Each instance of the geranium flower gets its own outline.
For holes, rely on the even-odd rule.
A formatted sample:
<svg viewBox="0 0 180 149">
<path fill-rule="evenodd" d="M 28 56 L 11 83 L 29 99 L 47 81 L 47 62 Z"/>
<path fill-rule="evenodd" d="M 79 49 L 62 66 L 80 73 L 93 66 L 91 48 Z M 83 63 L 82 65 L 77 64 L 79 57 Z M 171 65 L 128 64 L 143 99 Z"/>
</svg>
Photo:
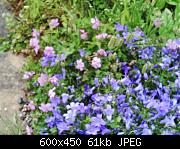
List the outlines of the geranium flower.
<svg viewBox="0 0 180 149">
<path fill-rule="evenodd" d="M 95 18 L 91 18 L 92 27 L 93 29 L 97 29 L 100 25 L 100 22 L 96 16 Z"/>
<path fill-rule="evenodd" d="M 85 66 L 82 60 L 83 59 L 80 59 L 76 61 L 76 69 L 80 69 L 78 70 L 83 71 Z"/>
<path fill-rule="evenodd" d="M 101 66 L 101 59 L 97 57 L 94 57 L 91 64 L 93 68 L 94 67 L 96 69 L 100 68 Z"/>
<path fill-rule="evenodd" d="M 38 79 L 38 83 L 41 85 L 39 86 L 43 86 L 48 82 L 48 78 L 47 74 L 42 74 L 42 72 L 39 78 Z"/>
<path fill-rule="evenodd" d="M 88 33 L 84 30 L 80 30 L 81 36 L 80 34 L 81 39 L 86 40 L 88 39 Z"/>
<path fill-rule="evenodd" d="M 49 23 L 50 28 L 54 28 L 58 26 L 59 26 L 59 20 L 57 19 L 52 19 Z"/>
</svg>

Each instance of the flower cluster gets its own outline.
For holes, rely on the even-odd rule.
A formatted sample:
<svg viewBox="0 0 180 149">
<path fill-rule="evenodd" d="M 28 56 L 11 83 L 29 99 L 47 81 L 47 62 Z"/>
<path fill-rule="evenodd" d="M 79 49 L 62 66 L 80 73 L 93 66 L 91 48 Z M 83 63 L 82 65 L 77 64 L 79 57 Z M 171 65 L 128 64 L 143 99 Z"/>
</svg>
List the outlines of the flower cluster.
<svg viewBox="0 0 180 149">
<path fill-rule="evenodd" d="M 115 23 L 115 35 L 109 35 L 105 33 L 101 33 L 97 30 L 100 26 L 100 22 L 96 17 L 91 19 L 92 28 L 96 33 L 93 37 L 104 44 L 107 39 L 111 48 L 103 46 L 98 49 L 94 49 L 94 52 L 89 52 L 87 47 L 80 48 L 79 51 L 74 53 L 68 57 L 63 54 L 56 54 L 55 49 L 49 46 L 45 47 L 44 54 L 41 60 L 41 68 L 42 72 L 39 75 L 32 70 L 25 73 L 24 78 L 29 79 L 35 78 L 37 85 L 32 89 L 38 94 L 33 97 L 38 102 L 35 104 L 38 108 L 33 107 L 33 112 L 37 112 L 41 113 L 39 119 L 43 120 L 40 125 L 37 121 L 33 127 L 37 129 L 39 134 L 82 134 L 86 135 L 109 134 L 115 134 L 119 135 L 126 134 L 144 135 L 159 134 L 175 134 L 179 132 L 180 124 L 180 76 L 179 61 L 180 39 L 168 41 L 166 47 L 158 48 L 154 45 L 146 46 L 148 39 L 143 32 L 138 27 L 133 31 L 129 31 L 128 27 L 124 26 L 119 23 Z M 83 43 L 90 39 L 90 32 L 80 29 L 80 37 Z M 33 131 L 27 126 L 28 135 Z M 115 39 L 114 44 L 110 43 Z M 139 43 L 144 44 L 139 46 Z M 138 50 L 133 51 L 134 48 Z M 42 127 L 38 130 L 39 126 Z"/>
</svg>

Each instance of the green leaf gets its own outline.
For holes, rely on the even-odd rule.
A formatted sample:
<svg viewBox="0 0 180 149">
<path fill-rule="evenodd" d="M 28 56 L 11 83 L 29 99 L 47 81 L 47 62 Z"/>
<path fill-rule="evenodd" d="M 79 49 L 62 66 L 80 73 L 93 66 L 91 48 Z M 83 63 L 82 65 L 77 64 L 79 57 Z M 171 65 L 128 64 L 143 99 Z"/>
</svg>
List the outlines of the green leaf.
<svg viewBox="0 0 180 149">
<path fill-rule="evenodd" d="M 117 38 L 114 36 L 112 36 L 108 44 L 108 48 L 110 49 L 114 48 L 116 43 L 117 43 Z"/>
<path fill-rule="evenodd" d="M 166 0 L 157 0 L 156 5 L 159 9 L 165 8 L 164 7 L 166 3 Z"/>
<path fill-rule="evenodd" d="M 167 3 L 171 5 L 178 5 L 176 4 L 180 3 L 180 0 L 167 0 Z"/>
<path fill-rule="evenodd" d="M 142 74 L 144 74 L 146 72 L 147 68 L 147 64 L 143 64 L 145 65 L 142 67 Z"/>
</svg>

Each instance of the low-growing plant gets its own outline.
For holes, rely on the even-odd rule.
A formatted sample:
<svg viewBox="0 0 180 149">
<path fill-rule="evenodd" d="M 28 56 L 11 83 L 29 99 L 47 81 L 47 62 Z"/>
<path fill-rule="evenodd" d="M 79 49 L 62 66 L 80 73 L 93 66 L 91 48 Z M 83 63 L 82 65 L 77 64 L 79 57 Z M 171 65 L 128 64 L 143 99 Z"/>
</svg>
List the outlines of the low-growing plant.
<svg viewBox="0 0 180 149">
<path fill-rule="evenodd" d="M 48 22 L 49 25 L 43 32 L 33 29 L 30 45 L 33 57 L 29 57 L 29 63 L 26 65 L 24 77 L 27 81 L 27 86 L 31 94 L 27 97 L 32 101 L 27 105 L 31 111 L 33 120 L 31 124 L 32 128 L 28 126 L 28 134 L 83 134 L 87 135 L 92 134 L 94 135 L 99 134 L 137 134 L 149 135 L 152 134 L 174 134 L 178 133 L 180 129 L 179 112 L 179 81 L 180 77 L 179 73 L 179 59 L 180 39 L 168 40 L 167 44 L 163 46 L 157 42 L 151 41 L 140 28 L 130 29 L 126 26 L 116 22 L 115 27 L 101 21 L 96 16 L 90 20 L 85 19 L 80 22 L 77 21 L 77 25 L 76 32 L 70 34 L 74 40 L 68 43 L 61 41 L 58 33 L 62 31 L 58 19 L 53 19 Z"/>
</svg>

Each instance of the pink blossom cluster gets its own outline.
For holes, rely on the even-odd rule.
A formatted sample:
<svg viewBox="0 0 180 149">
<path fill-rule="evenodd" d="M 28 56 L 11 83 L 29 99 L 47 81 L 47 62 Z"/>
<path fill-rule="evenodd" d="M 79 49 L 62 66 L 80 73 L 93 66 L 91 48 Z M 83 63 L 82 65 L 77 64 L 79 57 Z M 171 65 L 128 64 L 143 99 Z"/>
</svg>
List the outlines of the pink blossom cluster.
<svg viewBox="0 0 180 149">
<path fill-rule="evenodd" d="M 32 36 L 32 38 L 30 40 L 30 47 L 34 49 L 34 50 L 37 55 L 40 48 L 38 36 L 39 38 L 40 34 L 36 29 L 33 29 Z"/>
</svg>

